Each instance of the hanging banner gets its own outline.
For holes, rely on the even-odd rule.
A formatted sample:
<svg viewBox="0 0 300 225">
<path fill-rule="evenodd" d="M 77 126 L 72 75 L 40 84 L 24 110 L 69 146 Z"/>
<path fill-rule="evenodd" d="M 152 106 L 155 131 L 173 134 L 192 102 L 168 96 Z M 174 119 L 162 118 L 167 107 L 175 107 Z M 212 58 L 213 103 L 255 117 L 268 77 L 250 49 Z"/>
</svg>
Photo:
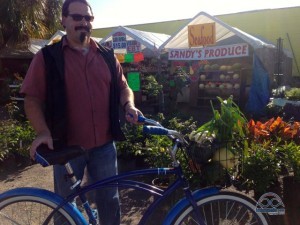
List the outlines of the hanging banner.
<svg viewBox="0 0 300 225">
<path fill-rule="evenodd" d="M 134 62 L 134 54 L 132 53 L 127 53 L 126 55 L 125 53 L 124 61 L 125 63 L 129 63 Z"/>
<path fill-rule="evenodd" d="M 113 37 L 113 41 L 112 46 L 115 49 L 126 49 L 127 43 L 126 38 L 126 34 L 122 32 L 116 32 L 115 34 L 114 32 L 112 39 Z"/>
<path fill-rule="evenodd" d="M 139 53 L 135 53 L 134 56 L 134 62 L 139 62 L 144 60 L 144 54 L 141 52 L 137 52 Z"/>
<path fill-rule="evenodd" d="M 132 90 L 133 91 L 140 91 L 140 76 L 139 72 L 129 72 L 127 75 L 128 84 L 129 86 Z"/>
<path fill-rule="evenodd" d="M 125 54 L 123 54 L 115 53 L 115 54 L 117 58 L 120 63 L 124 63 L 125 61 Z"/>
<path fill-rule="evenodd" d="M 216 59 L 229 58 L 240 57 L 244 57 L 249 55 L 249 48 L 248 44 L 244 43 L 245 44 L 240 44 L 228 45 L 211 47 L 207 47 L 199 49 L 200 48 L 186 49 L 170 49 L 168 55 L 168 59 L 171 60 L 207 60 Z"/>
<path fill-rule="evenodd" d="M 141 52 L 141 45 L 138 41 L 134 40 L 128 40 L 127 43 L 127 53 L 132 53 Z"/>
<path fill-rule="evenodd" d="M 197 47 L 202 46 L 215 45 L 216 41 L 216 32 L 215 23 L 207 23 L 205 24 L 189 25 L 188 28 L 188 39 L 189 47 Z"/>
</svg>

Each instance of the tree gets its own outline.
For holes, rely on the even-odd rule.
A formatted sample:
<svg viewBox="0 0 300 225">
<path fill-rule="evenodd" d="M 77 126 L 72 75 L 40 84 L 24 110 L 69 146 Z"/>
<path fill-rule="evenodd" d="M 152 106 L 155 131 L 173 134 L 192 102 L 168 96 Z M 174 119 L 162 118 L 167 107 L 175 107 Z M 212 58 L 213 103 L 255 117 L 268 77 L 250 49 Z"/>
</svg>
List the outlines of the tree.
<svg viewBox="0 0 300 225">
<path fill-rule="evenodd" d="M 0 7 L 0 49 L 4 47 L 26 48 L 28 47 L 30 38 L 49 38 L 56 30 L 61 28 L 59 21 L 60 21 L 60 15 L 62 0 L 1 0 Z"/>
</svg>

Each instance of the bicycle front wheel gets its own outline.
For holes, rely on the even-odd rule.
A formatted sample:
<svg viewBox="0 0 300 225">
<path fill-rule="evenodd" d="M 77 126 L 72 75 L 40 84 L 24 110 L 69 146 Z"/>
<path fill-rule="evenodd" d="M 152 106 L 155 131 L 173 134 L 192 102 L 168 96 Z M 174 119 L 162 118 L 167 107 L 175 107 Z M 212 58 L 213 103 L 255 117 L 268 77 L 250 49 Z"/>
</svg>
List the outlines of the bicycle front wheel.
<svg viewBox="0 0 300 225">
<path fill-rule="evenodd" d="M 12 196 L 0 201 L 0 217 L 1 225 L 39 225 L 43 224 L 43 223 L 53 210 L 53 209 L 57 207 L 56 203 L 50 201 L 36 196 Z M 61 207 L 54 215 L 51 219 L 48 225 L 77 225 L 74 221 L 66 211 Z"/>
<path fill-rule="evenodd" d="M 255 211 L 256 205 L 254 201 L 250 198 L 238 193 L 222 191 L 219 194 L 207 197 L 197 200 L 197 205 L 202 219 L 206 225 L 266 225 L 268 224 L 265 218 L 262 214 Z M 189 206 L 182 210 L 174 220 L 171 224 L 178 225 L 194 225 L 199 224 L 196 219 L 193 208 L 190 204 Z"/>
</svg>

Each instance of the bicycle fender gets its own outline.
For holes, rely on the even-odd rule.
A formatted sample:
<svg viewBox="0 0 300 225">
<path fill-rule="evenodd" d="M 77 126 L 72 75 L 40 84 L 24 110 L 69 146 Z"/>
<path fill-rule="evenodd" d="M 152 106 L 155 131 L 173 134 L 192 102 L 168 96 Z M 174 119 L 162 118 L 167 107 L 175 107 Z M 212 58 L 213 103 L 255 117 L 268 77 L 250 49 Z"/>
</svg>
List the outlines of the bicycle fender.
<svg viewBox="0 0 300 225">
<path fill-rule="evenodd" d="M 163 225 L 169 225 L 182 210 L 190 204 L 189 200 L 185 197 L 184 197 L 175 204 L 169 212 L 165 218 L 163 222 Z M 216 187 L 210 187 L 206 188 L 197 190 L 192 193 L 194 199 L 197 200 L 206 197 L 214 195 L 218 193 L 219 193 L 220 189 Z"/>
<path fill-rule="evenodd" d="M 29 187 L 26 187 L 22 188 L 17 188 L 10 190 L 7 191 L 0 194 L 0 203 L 1 205 L 1 201 L 5 199 L 10 197 L 21 196 L 33 196 L 42 198 L 54 203 L 58 205 L 62 203 L 64 200 L 62 197 L 50 191 L 44 189 L 38 188 Z M 78 209 L 70 203 L 66 203 L 64 206 L 64 210 L 73 218 L 76 224 L 77 225 L 88 225 L 88 224 Z"/>
</svg>

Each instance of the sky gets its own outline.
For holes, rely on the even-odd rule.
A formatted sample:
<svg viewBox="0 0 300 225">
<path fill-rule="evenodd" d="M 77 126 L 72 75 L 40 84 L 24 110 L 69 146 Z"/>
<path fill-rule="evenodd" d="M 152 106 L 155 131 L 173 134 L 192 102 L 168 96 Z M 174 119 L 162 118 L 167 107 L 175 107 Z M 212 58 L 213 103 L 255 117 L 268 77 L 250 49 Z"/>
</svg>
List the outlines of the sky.
<svg viewBox="0 0 300 225">
<path fill-rule="evenodd" d="M 300 6 L 300 0 L 235 0 L 169 0 L 95 0 L 88 0 L 92 7 L 95 18 L 93 28 L 101 28 L 151 23 L 192 18 L 202 11 L 203 11 L 213 16 L 231 13 L 256 10 L 262 9 L 283 8 L 287 7 Z"/>
</svg>

